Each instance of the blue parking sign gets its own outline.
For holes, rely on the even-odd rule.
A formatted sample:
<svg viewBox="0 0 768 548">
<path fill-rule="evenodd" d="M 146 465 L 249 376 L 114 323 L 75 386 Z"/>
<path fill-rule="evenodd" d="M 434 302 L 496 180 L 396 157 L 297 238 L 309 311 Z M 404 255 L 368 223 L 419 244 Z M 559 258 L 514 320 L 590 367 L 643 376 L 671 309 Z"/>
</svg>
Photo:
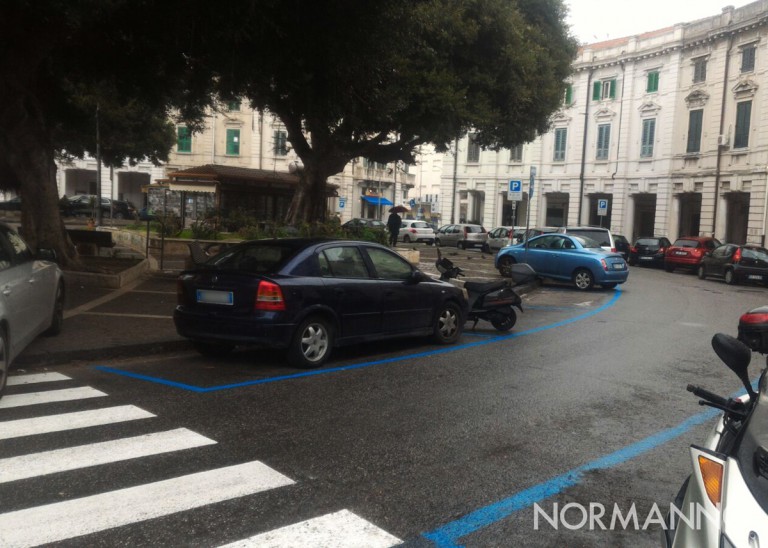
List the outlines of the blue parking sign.
<svg viewBox="0 0 768 548">
<path fill-rule="evenodd" d="M 605 216 L 607 215 L 608 205 L 608 200 L 606 199 L 599 199 L 598 202 L 598 213 L 597 211 L 598 216 Z"/>
</svg>

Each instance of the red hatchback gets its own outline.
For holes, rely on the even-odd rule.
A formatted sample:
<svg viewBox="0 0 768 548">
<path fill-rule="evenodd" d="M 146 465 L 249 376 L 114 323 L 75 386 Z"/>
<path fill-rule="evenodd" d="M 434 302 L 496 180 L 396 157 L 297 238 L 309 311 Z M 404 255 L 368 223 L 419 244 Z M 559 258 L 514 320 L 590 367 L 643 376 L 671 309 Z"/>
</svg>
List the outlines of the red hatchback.
<svg viewBox="0 0 768 548">
<path fill-rule="evenodd" d="M 691 270 L 696 270 L 705 254 L 713 250 L 722 244 L 718 240 L 712 237 L 686 236 L 677 239 L 671 246 L 667 248 L 664 259 L 664 267 L 667 272 L 671 272 L 676 268 L 685 268 Z"/>
</svg>

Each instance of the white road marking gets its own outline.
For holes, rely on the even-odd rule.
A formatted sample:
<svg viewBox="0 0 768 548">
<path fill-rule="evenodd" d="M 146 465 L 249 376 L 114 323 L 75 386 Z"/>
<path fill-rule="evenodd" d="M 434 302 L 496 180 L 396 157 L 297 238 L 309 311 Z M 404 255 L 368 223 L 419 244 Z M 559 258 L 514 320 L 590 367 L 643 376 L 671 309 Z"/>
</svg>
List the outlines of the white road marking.
<svg viewBox="0 0 768 548">
<path fill-rule="evenodd" d="M 343 510 L 338 512 L 294 524 L 252 537 L 222 546 L 221 548 L 291 548 L 295 547 L 310 548 L 357 548 L 361 547 L 372 548 L 386 548 L 399 545 L 402 541 L 347 510 Z"/>
<path fill-rule="evenodd" d="M 174 430 L 68 448 L 59 449 L 45 452 L 0 459 L 0 483 L 8 482 L 132 459 L 208 445 L 215 444 L 215 441 L 184 428 Z"/>
<path fill-rule="evenodd" d="M 63 502 L 0 514 L 0 546 L 7 548 L 46 544 L 147 520 L 292 484 L 292 480 L 258 461 L 184 476 L 176 478 Z"/>
<path fill-rule="evenodd" d="M 7 386 L 22 385 L 46 382 L 53 382 L 58 381 L 71 380 L 71 378 L 59 373 L 53 372 L 48 373 L 30 374 L 9 376 L 7 380 Z"/>
<path fill-rule="evenodd" d="M 60 414 L 49 416 L 0 422 L 0 440 L 50 433 L 135 420 L 154 417 L 157 416 L 132 405 L 127 405 L 101 409 Z"/>
<path fill-rule="evenodd" d="M 0 409 L 33 405 L 48 403 L 70 401 L 96 397 L 103 397 L 108 395 L 90 387 L 75 388 L 49 391 L 14 395 L 5 395 L 0 401 Z"/>
</svg>

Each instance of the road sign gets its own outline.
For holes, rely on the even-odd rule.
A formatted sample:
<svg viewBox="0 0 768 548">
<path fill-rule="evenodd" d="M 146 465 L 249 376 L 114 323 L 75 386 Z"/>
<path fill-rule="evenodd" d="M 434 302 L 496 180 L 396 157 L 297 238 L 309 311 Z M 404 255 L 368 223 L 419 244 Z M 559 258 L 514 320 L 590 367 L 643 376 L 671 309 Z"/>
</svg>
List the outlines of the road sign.
<svg viewBox="0 0 768 548">
<path fill-rule="evenodd" d="M 598 202 L 598 210 L 597 212 L 598 216 L 605 216 L 607 215 L 608 207 L 608 200 L 606 199 L 599 199 Z"/>
<path fill-rule="evenodd" d="M 345 205 L 346 199 L 340 197 L 338 201 L 338 208 L 339 210 L 343 210 L 345 207 Z"/>
<path fill-rule="evenodd" d="M 510 180 L 508 190 L 508 200 L 513 201 L 522 201 L 522 181 L 518 180 Z"/>
<path fill-rule="evenodd" d="M 537 171 L 535 166 L 531 166 L 530 169 L 529 192 L 529 203 L 533 196 L 534 192 L 534 184 L 535 178 Z"/>
</svg>

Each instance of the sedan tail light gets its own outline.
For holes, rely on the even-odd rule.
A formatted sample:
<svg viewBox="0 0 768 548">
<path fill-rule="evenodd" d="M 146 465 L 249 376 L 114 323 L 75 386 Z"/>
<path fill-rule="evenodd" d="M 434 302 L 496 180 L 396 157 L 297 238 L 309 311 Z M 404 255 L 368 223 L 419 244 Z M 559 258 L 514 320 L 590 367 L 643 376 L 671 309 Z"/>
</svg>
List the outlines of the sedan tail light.
<svg viewBox="0 0 768 548">
<path fill-rule="evenodd" d="M 278 284 L 263 280 L 259 282 L 255 304 L 255 310 L 279 311 L 284 311 L 286 307 L 281 288 Z"/>
<path fill-rule="evenodd" d="M 611 250 L 611 252 L 616 253 L 617 251 L 618 250 L 614 247 L 612 247 Z"/>
<path fill-rule="evenodd" d="M 732 261 L 733 263 L 737 263 L 741 260 L 742 256 L 741 248 L 737 248 L 735 252 L 733 253 L 732 257 Z"/>
<path fill-rule="evenodd" d="M 666 253 L 666 248 L 662 247 L 659 248 L 659 253 L 664 254 Z"/>
<path fill-rule="evenodd" d="M 415 234 L 417 233 L 416 229 L 415 228 L 411 228 L 407 230 L 409 231 L 408 232 Z"/>
<path fill-rule="evenodd" d="M 609 270 L 607 262 L 605 259 L 601 259 L 601 263 L 604 270 L 607 271 Z"/>
<path fill-rule="evenodd" d="M 694 248 L 692 249 L 691 250 L 691 255 L 693 255 L 695 257 L 701 257 L 703 254 L 703 250 L 700 248 Z"/>
<path fill-rule="evenodd" d="M 637 253 L 637 248 L 633 246 L 631 247 L 630 248 L 630 252 L 633 253 Z"/>
</svg>

